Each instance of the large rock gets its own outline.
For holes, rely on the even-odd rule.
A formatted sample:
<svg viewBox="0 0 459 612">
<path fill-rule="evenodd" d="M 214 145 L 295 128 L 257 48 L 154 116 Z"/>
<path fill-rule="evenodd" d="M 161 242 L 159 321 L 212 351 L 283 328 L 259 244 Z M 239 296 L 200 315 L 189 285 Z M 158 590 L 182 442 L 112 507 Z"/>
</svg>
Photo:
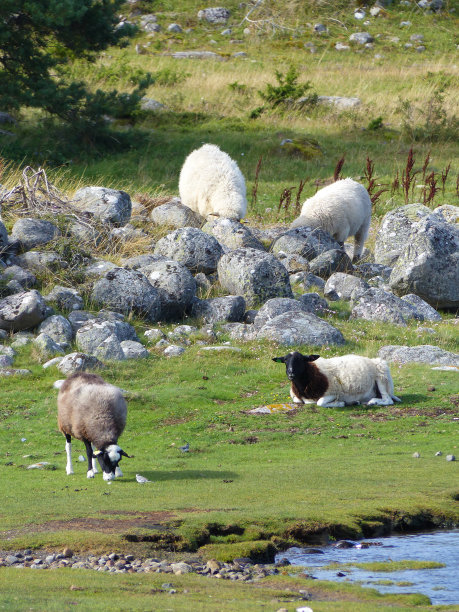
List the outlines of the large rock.
<svg viewBox="0 0 459 612">
<path fill-rule="evenodd" d="M 124 360 L 126 357 L 121 343 L 127 340 L 139 342 L 134 329 L 129 324 L 116 320 L 103 320 L 98 319 L 91 320 L 78 329 L 76 336 L 76 344 L 78 349 L 83 352 L 101 359 L 110 360 Z"/>
<path fill-rule="evenodd" d="M 62 310 L 67 310 L 71 311 L 76 310 L 81 310 L 84 304 L 82 298 L 76 289 L 60 286 L 54 286 L 50 293 L 43 297 L 45 298 L 46 302 L 51 304 Z"/>
<path fill-rule="evenodd" d="M 421 298 L 414 294 L 403 295 L 401 299 L 407 302 L 416 309 L 417 312 L 422 316 L 424 321 L 432 321 L 437 322 L 442 320 L 441 315 L 437 311 Z"/>
<path fill-rule="evenodd" d="M 208 23 L 215 24 L 225 24 L 230 16 L 230 10 L 222 7 L 212 7 L 203 9 L 198 12 L 198 19 L 207 21 Z"/>
<path fill-rule="evenodd" d="M 32 290 L 28 292 L 18 293 L 0 300 L 0 329 L 12 331 L 26 330 L 35 327 L 45 319 L 47 308 L 46 303 L 38 291 Z"/>
<path fill-rule="evenodd" d="M 68 376 L 76 372 L 92 370 L 101 368 L 104 365 L 95 357 L 79 352 L 75 352 L 67 355 L 61 360 L 57 367 L 60 372 Z"/>
<path fill-rule="evenodd" d="M 129 270 L 122 268 L 116 268 L 106 273 L 104 277 L 95 283 L 91 296 L 92 301 L 96 304 L 114 309 L 125 314 L 133 312 L 149 321 L 153 322 L 159 319 L 161 310 L 160 298 L 158 292 L 143 274 L 137 271 Z"/>
<path fill-rule="evenodd" d="M 248 228 L 238 221 L 226 218 L 220 218 L 206 222 L 202 229 L 203 232 L 213 235 L 218 241 L 218 242 L 229 250 L 233 250 L 239 248 L 254 248 L 260 250 L 265 251 L 263 244 L 252 234 Z"/>
<path fill-rule="evenodd" d="M 391 293 L 378 288 L 370 288 L 357 299 L 351 313 L 351 318 L 358 318 L 375 321 L 381 321 L 406 326 L 409 319 L 425 320 L 423 315 L 411 304 L 407 301 L 401 299 Z"/>
<path fill-rule="evenodd" d="M 234 295 L 202 300 L 196 299 L 193 303 L 191 313 L 191 317 L 202 318 L 205 323 L 228 322 L 238 322 L 242 321 L 245 313 L 246 305 L 244 298 L 240 296 L 232 296 Z"/>
<path fill-rule="evenodd" d="M 234 295 L 243 295 L 249 307 L 259 303 L 263 303 L 267 300 L 274 297 L 293 297 L 287 270 L 272 254 L 249 248 L 236 250 L 224 255 L 218 263 L 218 275 L 221 286 L 230 293 Z"/>
<path fill-rule="evenodd" d="M 125 225 L 130 220 L 132 205 L 130 197 L 126 192 L 102 187 L 92 186 L 80 189 L 75 193 L 73 204 L 83 212 L 99 220 L 103 223 L 110 223 L 117 226 Z"/>
<path fill-rule="evenodd" d="M 448 205 L 443 205 L 436 208 L 432 213 L 435 216 L 439 216 L 443 221 L 454 224 L 459 224 L 459 206 L 450 205 L 446 204 Z"/>
<path fill-rule="evenodd" d="M 2 251 L 7 248 L 8 244 L 8 236 L 6 228 L 2 221 L 0 219 L 0 256 L 1 258 Z"/>
<path fill-rule="evenodd" d="M 353 295 L 365 293 L 364 292 L 371 287 L 363 280 L 352 275 L 339 272 L 336 272 L 330 276 L 325 285 L 324 292 L 324 296 L 327 297 L 331 292 L 335 292 L 341 300 L 350 300 Z"/>
<path fill-rule="evenodd" d="M 176 229 L 184 227 L 193 227 L 200 228 L 203 222 L 203 218 L 188 207 L 181 204 L 180 200 L 178 198 L 166 203 L 153 208 L 150 217 L 153 223 L 156 225 L 176 228 Z"/>
<path fill-rule="evenodd" d="M 389 212 L 384 216 L 376 237 L 375 248 L 375 263 L 382 264 L 392 267 L 409 241 L 413 225 L 431 213 L 431 210 L 422 204 L 412 204 L 400 207 Z"/>
<path fill-rule="evenodd" d="M 72 326 L 66 318 L 60 315 L 54 315 L 45 319 L 40 325 L 37 332 L 45 334 L 62 347 L 65 348 L 69 347 L 73 339 L 74 335 Z"/>
<path fill-rule="evenodd" d="M 395 345 L 383 346 L 379 351 L 378 356 L 388 361 L 404 364 L 409 363 L 426 363 L 430 365 L 436 365 L 459 366 L 459 354 L 446 351 L 436 346 L 431 345 L 409 346 Z"/>
<path fill-rule="evenodd" d="M 125 259 L 122 262 L 123 267 L 128 269 L 137 270 L 141 272 L 146 275 L 148 274 L 148 267 L 150 264 L 154 264 L 159 261 L 165 261 L 168 259 L 161 255 L 156 255 L 148 253 L 149 254 L 144 254 Z M 147 267 L 146 271 L 142 270 Z"/>
<path fill-rule="evenodd" d="M 286 346 L 311 345 L 341 345 L 345 343 L 344 339 L 341 332 L 328 323 L 317 317 L 311 313 L 290 311 L 280 315 L 267 322 L 259 331 L 257 335 L 257 339 L 266 339 L 277 342 L 278 344 Z"/>
<path fill-rule="evenodd" d="M 193 272 L 202 272 L 206 274 L 213 272 L 217 269 L 218 262 L 223 253 L 222 247 L 214 237 L 207 234 L 196 228 L 189 227 L 176 230 L 158 241 L 155 248 L 154 252 L 181 263 Z"/>
<path fill-rule="evenodd" d="M 303 303 L 297 300 L 289 298 L 272 298 L 265 302 L 256 315 L 253 323 L 255 328 L 259 329 L 265 325 L 269 321 L 278 316 L 287 312 L 312 312 Z"/>
<path fill-rule="evenodd" d="M 161 319 L 169 321 L 178 319 L 182 317 L 187 309 L 191 304 L 196 294 L 196 282 L 189 270 L 184 266 L 176 261 L 164 259 L 150 264 L 145 268 L 140 269 L 147 277 L 152 286 L 156 289 L 159 295 L 161 306 Z"/>
<path fill-rule="evenodd" d="M 27 218 L 21 218 L 17 220 L 12 229 L 12 238 L 18 241 L 23 251 L 28 251 L 38 246 L 46 244 L 61 235 L 60 230 L 52 223 L 43 219 Z"/>
<path fill-rule="evenodd" d="M 22 267 L 27 269 L 35 273 L 42 273 L 47 270 L 56 271 L 67 267 L 68 265 L 58 254 L 52 251 L 29 251 L 23 254 L 22 254 L 17 257 L 18 264 Z"/>
<path fill-rule="evenodd" d="M 280 255 L 299 255 L 310 261 L 329 250 L 334 249 L 340 249 L 340 245 L 326 232 L 319 228 L 312 228 L 308 226 L 299 226 L 289 230 L 273 242 L 272 249 L 272 253 Z"/>
<path fill-rule="evenodd" d="M 37 280 L 34 274 L 28 270 L 16 265 L 12 265 L 7 267 L 3 271 L 4 275 L 3 279 L 9 281 L 13 280 L 20 284 L 23 289 L 28 289 L 32 287 L 36 284 Z"/>
<path fill-rule="evenodd" d="M 47 334 L 45 333 L 40 333 L 34 340 L 33 342 L 35 346 L 40 352 L 44 356 L 48 359 L 53 356 L 64 353 L 64 348 Z"/>
<path fill-rule="evenodd" d="M 435 308 L 457 308 L 459 304 L 459 226 L 443 222 L 436 216 L 430 215 L 412 226 L 410 236 L 408 241 L 394 265 L 389 281 L 390 288 L 399 295 L 410 293 L 416 294 Z"/>
<path fill-rule="evenodd" d="M 353 268 L 352 261 L 343 249 L 332 249 L 321 254 L 312 260 L 310 262 L 310 273 L 311 273 L 324 279 L 328 279 L 334 272 L 352 272 Z"/>
</svg>

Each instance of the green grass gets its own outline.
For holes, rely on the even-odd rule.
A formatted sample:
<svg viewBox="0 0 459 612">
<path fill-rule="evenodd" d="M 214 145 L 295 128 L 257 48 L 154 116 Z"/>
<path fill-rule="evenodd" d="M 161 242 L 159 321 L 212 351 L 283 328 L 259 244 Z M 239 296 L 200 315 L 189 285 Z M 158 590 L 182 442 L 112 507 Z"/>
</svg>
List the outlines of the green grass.
<svg viewBox="0 0 459 612">
<path fill-rule="evenodd" d="M 49 546 L 58 548 L 68 544 L 77 549 L 133 548 L 146 552 L 158 546 L 178 550 L 196 550 L 203 545 L 231 546 L 245 542 L 273 542 L 282 548 L 291 542 L 306 541 L 315 533 L 325 530 L 333 537 L 358 537 L 389 530 L 391 525 L 403 529 L 450 524 L 458 521 L 457 488 L 454 483 L 456 464 L 434 456 L 436 451 L 455 453 L 456 373 L 431 370 L 429 366 L 415 365 L 392 368 L 396 392 L 403 403 L 392 407 L 331 409 L 301 408 L 292 414 L 250 415 L 246 411 L 258 405 L 289 400 L 284 369 L 270 360 L 280 350 L 268 344 L 249 344 L 238 354 L 209 354 L 192 345 L 180 359 L 163 359 L 154 350 L 148 361 L 109 366 L 103 376 L 129 392 L 129 422 L 121 440 L 123 448 L 136 458 L 122 461 L 125 477 L 109 486 L 99 478 L 87 481 L 85 464 L 76 462 L 76 475 L 66 477 L 64 441 L 56 426 L 56 391 L 51 388 L 59 373 L 33 366 L 29 378 L 3 379 L 0 391 L 1 444 L 0 478 L 9 485 L 3 496 L 1 547 Z M 414 325 L 405 331 L 366 323 L 363 338 L 332 352 L 375 354 L 375 346 L 417 337 Z M 455 342 L 453 321 L 438 326 L 441 336 L 436 343 L 451 349 Z M 164 528 L 151 530 L 141 516 L 146 512 L 154 512 Z M 52 468 L 42 471 L 24 469 L 37 461 L 49 461 Z M 16 366 L 28 367 L 32 357 L 26 348 Z M 135 480 L 138 472 L 154 482 L 141 487 Z M 191 451 L 184 456 L 177 448 L 188 440 Z M 74 441 L 74 456 L 84 452 L 82 443 Z M 340 322 L 337 314 L 334 322 L 344 330 L 355 323 Z M 416 450 L 422 458 L 411 457 Z M 299 347 L 305 352 L 314 347 Z"/>
<path fill-rule="evenodd" d="M 428 365 L 391 366 L 400 406 L 327 409 L 304 407 L 286 414 L 250 415 L 246 411 L 263 404 L 289 401 L 285 371 L 270 358 L 284 352 L 269 344 L 247 344 L 239 354 L 207 354 L 194 343 L 181 358 L 167 360 L 154 348 L 147 362 L 110 365 L 102 375 L 129 392 L 129 417 L 121 445 L 134 459 L 123 459 L 124 478 L 108 486 L 99 476 L 87 481 L 85 464 L 75 461 L 84 445 L 74 441 L 75 476 L 65 476 L 64 437 L 57 431 L 55 381 L 59 372 L 41 369 L 42 358 L 28 349 L 21 351 L 14 366 L 32 368 L 30 377 L 0 379 L 0 549 L 39 548 L 102 552 L 113 551 L 180 556 L 194 552 L 205 558 L 271 554 L 272 548 L 330 538 L 379 536 L 395 528 L 402 531 L 459 524 L 457 463 L 444 461 L 445 454 L 457 453 L 457 373 L 431 370 Z M 315 181 L 331 177 L 339 157 L 346 156 L 342 174 L 362 180 L 367 157 L 374 161 L 376 181 L 389 187 L 402 172 L 412 146 L 418 171 L 430 151 L 429 169 L 439 177 L 451 161 L 449 176 L 433 204 L 457 204 L 458 152 L 457 3 L 447 2 L 456 12 L 431 15 L 395 4 L 383 18 L 371 19 L 370 33 L 377 34 L 374 50 L 337 52 L 333 44 L 367 27 L 355 20 L 349 2 L 265 1 L 254 19 L 269 18 L 285 29 L 244 32 L 244 11 L 237 0 L 227 1 L 235 44 L 221 30 L 196 20 L 201 1 L 141 0 L 142 11 L 155 13 L 164 30 L 152 38 L 140 32 L 126 49 L 112 49 L 90 63 L 79 61 L 67 65 L 67 78 L 84 80 L 90 86 L 131 92 L 137 80 L 150 71 L 155 80 L 145 94 L 168 106 L 165 112 L 145 113 L 114 123 L 108 141 L 81 140 L 40 113 L 23 108 L 18 125 L 8 127 L 16 136 L 0 136 L 0 183 L 10 188 L 19 183 L 22 167 L 45 165 L 49 179 L 70 198 L 78 187 L 94 184 L 126 190 L 132 197 L 177 195 L 179 171 L 188 152 L 206 142 L 216 143 L 237 161 L 247 181 L 250 220 L 267 225 L 293 219 L 293 209 L 276 213 L 281 192 L 306 180 L 302 200 L 316 192 Z M 0 569 L 0 610 L 69 610 L 75 603 L 84 609 L 105 610 L 115 602 L 122 609 L 216 610 L 222 610 L 297 609 L 299 588 L 313 592 L 313 611 L 433 610 L 422 595 L 384 596 L 356 586 L 318 583 L 282 574 L 253 587 L 191 576 L 173 577 L 176 596 L 155 591 L 168 579 L 162 575 L 109 576 L 76 570 L 45 572 Z M 457 321 L 448 313 L 427 338 L 414 323 L 405 328 L 349 319 L 349 305 L 335 302 L 325 318 L 342 330 L 348 344 L 338 349 L 297 347 L 323 356 L 353 352 L 374 357 L 383 344 L 431 344 L 457 352 Z M 256 120 L 249 115 L 264 102 L 259 92 L 276 83 L 275 70 L 285 75 L 292 64 L 299 72 L 298 84 L 309 82 L 318 95 L 359 96 L 362 106 L 344 113 L 327 107 L 266 109 Z M 384 193 L 374 208 L 370 248 L 382 215 L 405 201 L 400 189 Z M 317 141 L 321 154 L 308 159 L 279 147 L 283 138 Z M 222 55 L 226 61 L 183 61 L 170 58 L 170 52 L 189 49 L 211 50 Z M 80 280 L 76 272 L 40 275 L 37 288 L 45 293 L 55 283 L 72 284 Z M 403 48 L 413 32 L 425 35 L 425 53 Z M 2 204 L 2 219 L 10 231 L 17 214 Z M 175 36 L 164 31 L 171 21 L 193 31 Z M 123 253 L 102 246 L 97 255 L 117 261 Z M 318 37 L 307 24 L 325 21 L 329 33 Z M 251 199 L 258 159 L 262 158 L 256 201 Z M 26 470 L 28 464 L 49 460 L 49 470 Z M 137 472 L 153 481 L 142 487 L 135 480 Z M 408 200 L 421 202 L 422 190 L 416 187 Z M 70 241 L 60 247 L 74 255 L 76 246 Z M 188 441 L 191 451 L 184 456 L 177 447 Z M 135 44 L 148 45 L 143 56 L 135 53 Z M 247 59 L 231 58 L 235 51 L 246 51 Z M 315 55 L 303 46 L 310 41 L 317 47 Z M 409 29 L 399 27 L 402 20 L 413 22 Z M 134 320 L 140 334 L 147 326 Z M 88 287 L 82 290 L 89 308 Z M 69 591 L 72 584 L 84 590 Z"/>
<path fill-rule="evenodd" d="M 52 612 L 77 608 L 87 610 L 106 611 L 116 592 L 116 602 L 119 609 L 130 610 L 160 610 L 213 612 L 217 609 L 222 612 L 273 610 L 283 607 L 292 612 L 298 607 L 309 605 L 319 612 L 354 612 L 357 608 L 360 612 L 389 611 L 404 612 L 413 611 L 422 612 L 453 609 L 447 606 L 430 607 L 428 598 L 418 594 L 382 595 L 373 589 L 365 589 L 355 585 L 339 585 L 287 576 L 272 576 L 254 585 L 249 585 L 191 575 L 180 576 L 160 574 L 110 575 L 80 570 L 37 571 L 2 568 L 0 575 L 0 610 L 15 612 L 26 610 L 46 610 Z M 176 593 L 171 595 L 168 589 L 163 589 L 164 583 L 171 583 Z M 310 593 L 311 601 L 303 601 L 300 590 Z"/>
</svg>

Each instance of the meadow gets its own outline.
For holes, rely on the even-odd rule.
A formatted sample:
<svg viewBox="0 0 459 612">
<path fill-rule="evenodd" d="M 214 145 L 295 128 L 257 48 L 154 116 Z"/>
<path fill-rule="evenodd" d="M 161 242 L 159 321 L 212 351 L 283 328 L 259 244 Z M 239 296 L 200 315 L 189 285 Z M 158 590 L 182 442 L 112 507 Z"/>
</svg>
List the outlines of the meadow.
<svg viewBox="0 0 459 612">
<path fill-rule="evenodd" d="M 43 357 L 28 347 L 20 350 L 14 366 L 32 370 L 28 378 L 2 377 L 0 385 L 0 550 L 72 548 L 76 553 L 128 552 L 135 555 L 228 560 L 246 555 L 263 562 L 288 546 L 458 525 L 459 517 L 457 463 L 444 461 L 447 454 L 457 454 L 459 406 L 457 372 L 432 370 L 429 364 L 390 365 L 400 404 L 387 407 L 354 406 L 336 410 L 305 406 L 278 414 L 249 414 L 254 407 L 289 401 L 285 369 L 270 359 L 287 351 L 266 342 L 234 343 L 241 352 L 202 351 L 197 334 L 181 358 L 167 359 L 151 345 L 148 360 L 107 365 L 102 376 L 126 391 L 130 415 L 120 444 L 134 458 L 123 460 L 124 477 L 108 485 L 100 478 L 86 480 L 86 464 L 75 462 L 76 475 L 66 477 L 64 439 L 57 429 L 55 380 L 62 377 L 54 368 L 43 370 Z M 18 122 L 0 142 L 0 183 L 10 189 L 20 182 L 24 166 L 45 167 L 48 179 L 70 198 L 79 186 L 98 185 L 126 190 L 134 200 L 150 204 L 178 193 L 178 172 L 188 152 L 206 142 L 216 143 L 236 160 L 247 180 L 249 225 L 268 226 L 288 223 L 295 216 L 295 199 L 302 180 L 301 202 L 332 176 L 339 160 L 345 156 L 341 173 L 368 185 L 368 158 L 374 165 L 375 191 L 386 189 L 374 203 L 370 250 L 383 214 L 399 205 L 428 198 L 425 179 L 433 172 L 437 190 L 427 205 L 458 204 L 457 29 L 457 2 L 445 2 L 446 10 L 436 15 L 396 3 L 365 28 L 353 18 L 354 3 L 266 2 L 251 24 L 243 20 L 246 11 L 230 0 L 232 36 L 222 36 L 223 28 L 197 22 L 198 1 L 140 1 L 141 11 L 156 13 L 163 30 L 151 37 L 140 31 L 125 49 L 111 49 L 92 62 L 74 61 L 65 66 L 66 78 L 85 80 L 90 86 L 129 91 L 150 72 L 152 81 L 145 94 L 166 106 L 158 112 L 144 111 L 113 121 L 111 143 L 72 138 L 71 131 L 38 112 L 24 109 Z M 431 607 L 422 596 L 382 596 L 366 588 L 319 583 L 286 573 L 253 585 L 237 585 L 195 576 L 173 576 L 179 592 L 173 601 L 158 590 L 163 576 L 102 576 L 79 571 L 38 573 L 0 568 L 0 609 L 70 609 L 76 602 L 81 609 L 104 610 L 115 603 L 124 609 L 227 610 L 296 609 L 299 588 L 316 589 L 313 611 L 437 610 L 455 607 Z M 458 320 L 454 312 L 443 312 L 443 322 L 428 325 L 432 333 L 411 322 L 406 328 L 349 319 L 349 305 L 337 302 L 323 316 L 344 333 L 347 343 L 341 348 L 298 346 L 297 350 L 328 356 L 353 352 L 374 357 L 381 346 L 432 344 L 453 352 L 458 350 Z M 359 97 L 362 105 L 346 111 L 315 104 L 300 108 L 289 102 L 270 107 L 259 93 L 283 79 L 292 65 L 297 71 L 296 84 L 310 84 L 307 93 Z M 333 45 L 366 28 L 375 36 L 374 48 L 338 52 Z M 146 241 L 124 246 L 122 252 L 104 246 L 97 255 L 115 261 L 148 249 Z M 214 51 L 224 60 L 177 60 L 170 53 L 190 49 Z M 72 285 L 72 278 L 64 270 L 38 279 L 40 292 L 57 283 Z M 415 156 L 415 176 L 405 198 L 402 179 L 410 149 Z M 424 35 L 425 52 L 403 47 L 414 32 Z M 9 231 L 18 215 L 5 205 L 1 215 Z M 174 35 L 166 30 L 173 21 L 192 31 Z M 311 26 L 321 20 L 329 31 L 320 37 Z M 293 151 L 280 145 L 285 138 L 301 145 Z M 158 231 L 142 220 L 137 225 L 157 237 Z M 139 338 L 148 326 L 133 317 Z M 153 481 L 142 486 L 135 481 L 136 472 Z M 44 470 L 26 469 L 38 461 L 49 462 Z M 82 443 L 74 442 L 74 459 L 85 451 Z M 216 345 L 230 340 L 217 329 Z M 291 192 L 291 202 L 280 204 L 285 189 Z M 188 454 L 179 449 L 186 441 L 191 445 Z M 231 57 L 243 50 L 247 57 Z"/>
</svg>

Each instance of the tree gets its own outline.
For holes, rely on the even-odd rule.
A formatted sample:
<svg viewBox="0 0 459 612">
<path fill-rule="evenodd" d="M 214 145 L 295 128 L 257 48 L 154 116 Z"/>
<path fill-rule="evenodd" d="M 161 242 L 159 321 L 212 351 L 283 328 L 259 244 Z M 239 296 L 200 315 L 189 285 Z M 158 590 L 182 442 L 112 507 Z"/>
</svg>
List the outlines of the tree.
<svg viewBox="0 0 459 612">
<path fill-rule="evenodd" d="M 134 28 L 128 25 L 117 27 L 117 12 L 123 0 L 0 0 L 0 110 L 17 110 L 24 106 L 39 108 L 72 124 L 84 123 L 96 125 L 101 122 L 104 114 L 116 114 L 137 103 L 142 86 L 132 95 L 101 91 L 89 92 L 82 82 L 67 82 L 62 73 L 62 66 L 75 57 L 89 58 L 111 45 L 122 44 L 126 37 L 132 35 Z"/>
</svg>

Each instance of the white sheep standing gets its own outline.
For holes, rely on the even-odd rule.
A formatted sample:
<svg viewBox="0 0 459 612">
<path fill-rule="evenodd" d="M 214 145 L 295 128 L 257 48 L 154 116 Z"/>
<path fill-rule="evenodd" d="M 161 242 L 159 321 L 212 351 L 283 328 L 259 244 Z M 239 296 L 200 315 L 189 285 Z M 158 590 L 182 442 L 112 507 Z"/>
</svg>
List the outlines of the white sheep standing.
<svg viewBox="0 0 459 612">
<path fill-rule="evenodd" d="M 117 444 L 118 439 L 125 427 L 127 412 L 126 403 L 120 389 L 104 381 L 100 376 L 84 372 L 79 372 L 70 376 L 60 388 L 57 401 L 58 411 L 58 428 L 66 437 L 66 450 L 67 460 L 66 471 L 68 475 L 73 473 L 71 454 L 71 440 L 72 436 L 84 442 L 88 460 L 87 478 L 93 478 L 97 470 L 95 460 L 96 456 L 103 471 L 104 480 L 109 481 L 123 475 L 118 465 L 122 456 L 130 457 Z"/>
<path fill-rule="evenodd" d="M 341 244 L 350 236 L 354 236 L 354 250 L 353 257 L 354 261 L 361 257 L 370 226 L 372 207 L 371 201 L 368 193 L 364 186 L 350 178 L 346 178 L 335 182 L 321 189 L 313 196 L 304 202 L 299 217 L 291 224 L 290 228 L 305 226 L 320 228 L 329 233 L 335 240 Z"/>
<path fill-rule="evenodd" d="M 246 187 L 244 178 L 236 162 L 227 154 L 220 150 L 218 146 L 211 144 L 205 144 L 189 154 L 182 167 L 179 180 L 179 191 L 182 204 L 190 208 L 204 217 L 215 216 L 239 220 L 245 216 L 247 208 Z"/>
<path fill-rule="evenodd" d="M 385 406 L 401 400 L 394 395 L 394 387 L 388 364 L 380 358 L 373 359 L 353 354 L 330 358 L 322 358 L 318 355 L 304 355 L 295 351 L 282 357 L 272 358 L 275 362 L 285 363 L 287 376 L 291 382 L 290 395 L 294 403 L 315 403 L 322 407 L 343 407 L 347 405 L 362 403 Z"/>
</svg>

